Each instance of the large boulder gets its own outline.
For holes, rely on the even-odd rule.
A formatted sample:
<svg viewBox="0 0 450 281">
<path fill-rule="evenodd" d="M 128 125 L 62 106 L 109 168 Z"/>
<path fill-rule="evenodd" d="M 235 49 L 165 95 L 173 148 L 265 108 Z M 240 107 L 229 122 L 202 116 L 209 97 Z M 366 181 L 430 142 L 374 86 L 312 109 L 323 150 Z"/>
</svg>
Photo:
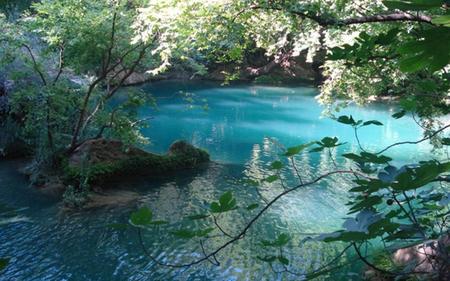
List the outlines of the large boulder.
<svg viewBox="0 0 450 281">
<path fill-rule="evenodd" d="M 138 148 L 128 146 L 119 141 L 100 139 L 87 141 L 80 146 L 70 155 L 66 169 L 66 175 L 69 181 L 79 179 L 84 175 L 88 175 L 90 181 L 95 183 L 127 177 L 140 176 L 164 176 L 181 170 L 195 168 L 204 163 L 209 162 L 209 157 L 208 153 L 183 141 L 178 141 L 172 144 L 167 155 L 161 155 L 147 152 Z"/>
<path fill-rule="evenodd" d="M 195 162 L 200 163 L 209 161 L 209 155 L 203 150 L 199 149 L 188 143 L 182 140 L 181 140 L 173 142 L 169 148 L 167 155 L 171 157 L 181 157 L 190 158 Z"/>
<path fill-rule="evenodd" d="M 94 140 L 89 140 L 80 145 L 71 155 L 69 159 L 69 165 L 80 167 L 83 165 L 110 164 L 115 163 L 132 158 L 141 157 L 146 157 L 152 154 L 137 148 L 124 145 L 124 143 L 116 140 L 96 139 Z"/>
</svg>

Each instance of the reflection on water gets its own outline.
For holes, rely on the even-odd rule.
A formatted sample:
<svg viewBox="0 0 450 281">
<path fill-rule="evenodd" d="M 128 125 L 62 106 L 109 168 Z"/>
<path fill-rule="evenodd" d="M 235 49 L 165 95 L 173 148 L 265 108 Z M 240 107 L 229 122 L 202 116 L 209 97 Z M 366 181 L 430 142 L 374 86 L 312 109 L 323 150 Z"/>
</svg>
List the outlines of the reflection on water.
<svg viewBox="0 0 450 281">
<path fill-rule="evenodd" d="M 81 213 L 61 214 L 56 200 L 47 198 L 28 187 L 26 180 L 15 172 L 14 162 L 0 162 L 0 201 L 17 208 L 29 207 L 20 213 L 31 221 L 14 222 L 0 228 L 0 256 L 11 256 L 11 264 L 0 278 L 6 280 L 286 280 L 298 278 L 275 274 L 255 257 L 260 254 L 257 244 L 263 238 L 272 239 L 281 232 L 293 233 L 292 249 L 287 254 L 299 272 L 318 267 L 327 254 L 335 251 L 334 246 L 311 242 L 301 243 L 309 234 L 331 231 L 339 228 L 346 213 L 345 203 L 348 197 L 349 178 L 340 176 L 331 177 L 315 185 L 297 191 L 279 201 L 252 229 L 249 237 L 216 257 L 222 262 L 219 267 L 206 263 L 187 269 L 174 269 L 157 266 L 144 256 L 135 231 L 111 229 L 108 224 L 126 222 L 130 212 L 138 206 L 148 206 L 153 210 L 155 218 L 171 222 L 168 226 L 146 232 L 144 240 L 149 251 L 155 255 L 173 262 L 188 260 L 202 255 L 198 244 L 175 238 L 166 232 L 190 224 L 183 217 L 203 211 L 225 191 L 232 190 L 241 208 L 252 202 L 262 204 L 282 191 L 280 184 L 263 182 L 258 188 L 242 183 L 242 177 L 260 181 L 274 173 L 268 169 L 272 161 L 280 160 L 287 164 L 287 160 L 280 156 L 283 148 L 321 139 L 326 136 L 336 136 L 347 144 L 331 154 L 305 152 L 295 157 L 294 162 L 302 180 L 307 181 L 333 168 L 333 159 L 338 165 L 349 166 L 350 162 L 338 155 L 343 151 L 354 150 L 352 129 L 321 116 L 322 109 L 314 99 L 315 89 L 301 87 L 291 88 L 252 86 L 221 87 L 201 84 L 183 84 L 170 82 L 151 85 L 144 88 L 158 99 L 159 112 L 145 107 L 141 109 L 142 116 L 154 115 L 149 127 L 142 132 L 152 140 L 151 150 L 162 152 L 176 139 L 186 139 L 196 145 L 207 149 L 216 163 L 197 173 L 181 172 L 168 179 L 154 180 L 140 180 L 130 183 L 117 183 L 115 188 L 124 188 L 141 194 L 138 200 L 126 206 L 104 208 Z M 412 119 L 405 118 L 396 120 L 389 117 L 393 110 L 384 106 L 376 106 L 368 108 L 348 108 L 342 114 L 352 114 L 355 118 L 367 120 L 378 119 L 386 126 L 364 128 L 361 132 L 362 145 L 370 149 L 378 149 L 392 142 L 419 139 L 422 133 Z M 412 161 L 429 153 L 429 145 L 423 144 L 417 147 L 400 147 L 388 152 L 400 162 Z M 233 233 L 253 215 L 242 208 L 233 215 L 225 214 L 218 218 L 226 230 Z M 195 98 L 207 100 L 209 111 L 194 106 L 190 111 L 183 98 L 176 94 L 181 90 L 195 94 Z M 298 184 L 299 180 L 293 167 L 283 170 L 283 181 L 290 186 Z M 210 250 L 224 241 L 218 238 L 205 246 Z M 205 227 L 203 221 L 195 221 L 195 228 Z M 354 278 L 341 273 L 342 281 Z"/>
<path fill-rule="evenodd" d="M 182 138 L 207 149 L 217 159 L 223 162 L 244 163 L 249 160 L 255 144 L 262 145 L 265 138 L 271 137 L 286 146 L 291 146 L 328 136 L 337 136 L 344 142 L 354 143 L 353 131 L 347 126 L 321 116 L 323 109 L 314 99 L 315 89 L 302 87 L 292 88 L 253 86 L 239 86 L 223 88 L 212 88 L 208 85 L 177 84 L 171 83 L 162 84 L 148 85 L 145 89 L 158 99 L 159 111 L 155 113 L 152 109 L 142 109 L 142 116 L 154 115 L 155 119 L 151 121 L 150 128 L 144 130 L 145 135 L 150 137 L 153 143 L 149 148 L 163 153 L 174 138 Z M 421 137 L 421 129 L 412 119 L 407 117 L 397 120 L 390 117 L 396 108 L 379 105 L 364 108 L 350 107 L 338 114 L 351 114 L 356 118 L 366 120 L 376 119 L 384 123 L 384 126 L 369 126 L 361 129 L 361 142 L 368 149 L 379 148 L 401 140 L 414 140 Z M 418 146 L 406 146 L 393 150 L 389 153 L 397 159 L 410 160 L 408 154 L 417 151 L 423 156 L 428 152 L 429 144 L 423 143 Z M 176 95 L 180 91 L 195 93 L 197 100 L 206 99 L 210 110 L 204 111 L 200 106 L 188 111 L 185 100 L 180 95 Z M 163 98 L 169 96 L 173 98 Z"/>
</svg>

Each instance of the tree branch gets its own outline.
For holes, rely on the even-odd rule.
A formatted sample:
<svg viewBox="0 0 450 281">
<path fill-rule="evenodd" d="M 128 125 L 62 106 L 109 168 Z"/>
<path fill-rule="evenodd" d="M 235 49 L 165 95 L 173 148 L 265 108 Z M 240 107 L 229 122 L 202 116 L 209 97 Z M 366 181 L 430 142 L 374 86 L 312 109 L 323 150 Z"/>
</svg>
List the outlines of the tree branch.
<svg viewBox="0 0 450 281">
<path fill-rule="evenodd" d="M 63 71 L 64 63 L 64 47 L 62 44 L 60 47 L 59 60 L 59 64 L 57 76 L 55 78 L 53 82 L 53 85 L 57 83 Z"/>
<path fill-rule="evenodd" d="M 430 135 L 421 139 L 417 141 L 410 141 L 398 142 L 388 146 L 385 148 L 376 153 L 377 154 L 381 154 L 393 147 L 400 145 L 409 144 L 418 144 L 425 141 L 430 139 L 437 135 L 445 130 L 450 127 L 450 124 L 447 125 L 439 129 Z"/>
<path fill-rule="evenodd" d="M 266 6 L 252 5 L 249 9 L 256 9 L 275 10 L 292 14 L 302 18 L 311 20 L 315 22 L 319 25 L 325 27 L 334 27 L 351 25 L 355 24 L 359 24 L 381 22 L 399 22 L 397 21 L 406 22 L 404 21 L 432 24 L 431 17 L 424 15 L 416 14 L 418 15 L 409 14 L 405 12 L 397 12 L 388 14 L 370 15 L 358 17 L 343 19 L 326 18 L 307 11 L 288 10 L 284 8 L 280 7 L 272 6 Z"/>
<path fill-rule="evenodd" d="M 418 14 L 419 15 L 413 15 L 406 13 L 396 13 L 380 15 L 366 16 L 359 17 L 355 18 L 346 19 L 341 21 L 338 21 L 336 25 L 344 25 L 361 24 L 365 23 L 384 22 L 408 21 L 414 22 L 418 22 L 432 24 L 431 17 L 426 16 Z"/>
<path fill-rule="evenodd" d="M 33 67 L 34 69 L 38 74 L 39 75 L 42 82 L 44 86 L 47 86 L 47 82 L 42 71 L 40 70 L 34 55 L 30 47 L 27 45 L 23 43 L 22 46 L 25 47 L 29 54 L 31 58 L 33 63 Z"/>
</svg>

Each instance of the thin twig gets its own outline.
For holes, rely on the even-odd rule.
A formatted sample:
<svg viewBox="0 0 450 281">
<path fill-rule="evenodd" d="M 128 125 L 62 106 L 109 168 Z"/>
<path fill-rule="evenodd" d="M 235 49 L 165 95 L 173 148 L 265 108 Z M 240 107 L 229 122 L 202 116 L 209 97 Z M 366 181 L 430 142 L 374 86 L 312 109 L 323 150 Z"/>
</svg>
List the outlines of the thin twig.
<svg viewBox="0 0 450 281">
<path fill-rule="evenodd" d="M 408 141 L 398 142 L 388 146 L 380 151 L 375 154 L 381 154 L 395 146 L 407 144 L 418 144 L 425 141 L 430 139 L 437 135 L 445 130 L 450 127 L 450 124 L 447 125 L 437 130 L 433 133 L 432 134 L 417 141 Z"/>
<path fill-rule="evenodd" d="M 45 87 L 47 84 L 47 82 L 42 71 L 40 70 L 34 55 L 31 49 L 28 45 L 23 43 L 22 46 L 25 47 L 29 54 L 31 58 L 33 63 L 33 67 L 34 69 L 38 74 L 39 75 L 42 82 Z"/>
</svg>

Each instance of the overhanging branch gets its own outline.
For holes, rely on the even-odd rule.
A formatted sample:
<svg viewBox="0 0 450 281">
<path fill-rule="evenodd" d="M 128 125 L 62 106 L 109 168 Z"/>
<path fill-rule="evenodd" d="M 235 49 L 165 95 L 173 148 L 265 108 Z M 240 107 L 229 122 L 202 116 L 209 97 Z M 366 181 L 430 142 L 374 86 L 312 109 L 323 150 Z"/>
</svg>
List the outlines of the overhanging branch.
<svg viewBox="0 0 450 281">
<path fill-rule="evenodd" d="M 431 17 L 424 15 L 419 14 L 415 15 L 404 12 L 398 12 L 387 14 L 372 15 L 343 19 L 328 18 L 305 11 L 289 10 L 281 7 L 271 6 L 267 6 L 251 5 L 249 9 L 275 10 L 295 15 L 304 19 L 308 19 L 314 21 L 319 25 L 323 27 L 334 27 L 351 25 L 358 24 L 381 22 L 418 22 L 430 24 L 434 24 L 431 21 Z"/>
</svg>

